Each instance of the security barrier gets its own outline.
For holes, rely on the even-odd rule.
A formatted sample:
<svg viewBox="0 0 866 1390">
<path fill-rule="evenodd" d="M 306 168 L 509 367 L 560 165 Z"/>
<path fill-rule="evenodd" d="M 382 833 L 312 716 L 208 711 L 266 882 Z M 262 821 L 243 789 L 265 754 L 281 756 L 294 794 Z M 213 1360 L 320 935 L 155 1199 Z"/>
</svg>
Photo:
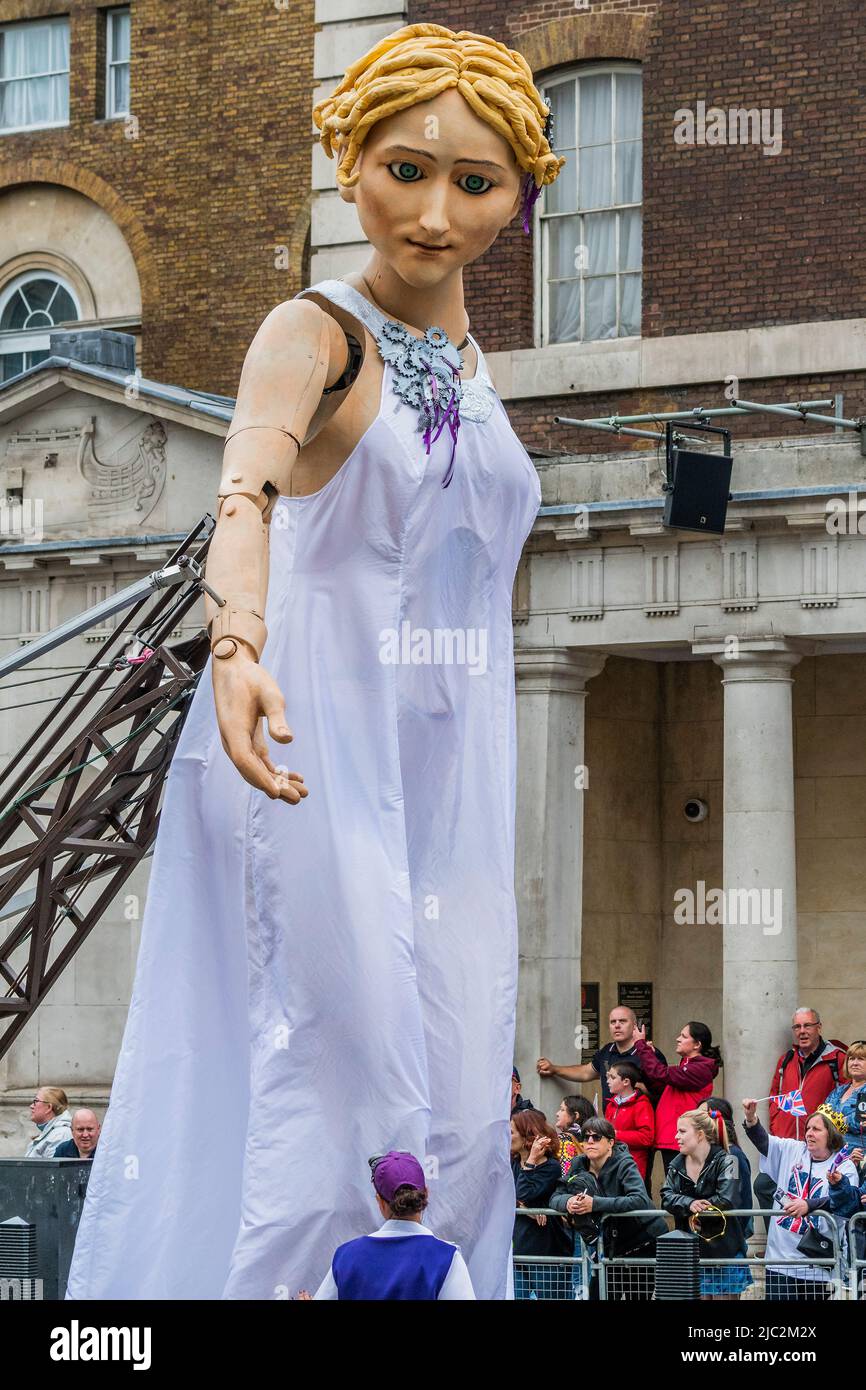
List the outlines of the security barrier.
<svg viewBox="0 0 866 1390">
<path fill-rule="evenodd" d="M 849 1295 L 851 1299 L 866 1300 L 866 1210 L 855 1214 L 849 1219 L 847 1228 L 848 1233 Z"/>
<path fill-rule="evenodd" d="M 797 1301 L 838 1300 L 844 1298 L 845 1284 L 838 1228 L 834 1219 L 826 1212 L 819 1210 L 809 1215 L 831 1243 L 831 1254 L 825 1259 L 797 1254 L 768 1262 L 766 1256 L 741 1255 L 737 1257 L 715 1258 L 707 1253 L 712 1247 L 713 1236 L 700 1244 L 700 1297 L 736 1300 L 742 1298 L 776 1301 Z M 648 1299 L 654 1296 L 655 1260 L 610 1256 L 604 1254 L 604 1230 L 611 1217 L 601 1218 L 598 1257 L 599 1298 L 603 1300 Z M 725 1211 L 725 1217 L 753 1218 L 763 1214 L 773 1219 L 773 1215 L 754 1208 Z M 659 1215 L 658 1208 L 648 1208 L 638 1212 L 616 1213 L 618 1223 L 631 1218 Z M 670 1213 L 661 1212 L 672 1223 Z"/>
<path fill-rule="evenodd" d="M 575 1254 L 571 1256 L 513 1255 L 514 1299 L 543 1301 L 584 1300 L 588 1298 L 593 1269 L 588 1251 L 579 1237 L 575 1243 Z M 542 1216 L 548 1221 L 563 1222 L 562 1214 L 545 1208 L 521 1208 L 516 1209 L 516 1218 L 532 1220 Z M 569 1226 L 569 1236 L 573 1234 Z"/>
<path fill-rule="evenodd" d="M 819 1209 L 809 1217 L 830 1240 L 831 1252 L 825 1259 L 800 1255 L 774 1259 L 769 1268 L 766 1255 L 714 1258 L 704 1253 L 712 1248 L 712 1239 L 701 1242 L 700 1297 L 780 1301 L 836 1301 L 851 1297 L 866 1297 L 866 1258 L 856 1258 L 855 1225 L 861 1239 L 866 1243 L 866 1212 L 856 1215 L 848 1222 L 850 1259 L 844 1261 L 837 1223 L 829 1214 Z M 661 1215 L 673 1229 L 672 1215 L 654 1207 L 627 1213 L 604 1214 L 599 1223 L 599 1238 L 589 1246 L 581 1239 L 574 1257 L 514 1254 L 514 1293 L 516 1299 L 627 1301 L 655 1298 L 656 1259 L 604 1253 L 605 1229 L 612 1222 Z M 517 1208 L 516 1218 L 562 1220 L 562 1214 L 548 1209 Z M 760 1208 L 726 1211 L 725 1217 L 753 1218 L 773 1215 Z"/>
</svg>

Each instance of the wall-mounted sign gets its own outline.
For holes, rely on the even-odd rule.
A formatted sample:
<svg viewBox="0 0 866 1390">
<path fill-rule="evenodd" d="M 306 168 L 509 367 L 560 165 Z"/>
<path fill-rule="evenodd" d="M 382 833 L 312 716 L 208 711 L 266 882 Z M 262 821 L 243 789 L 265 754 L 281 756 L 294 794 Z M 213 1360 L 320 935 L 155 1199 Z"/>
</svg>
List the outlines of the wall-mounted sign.
<svg viewBox="0 0 866 1390">
<path fill-rule="evenodd" d="M 633 1009 L 637 1017 L 638 1025 L 646 1025 L 646 1035 L 648 1040 L 653 1040 L 653 986 L 651 982 L 619 982 L 618 987 L 618 1005 Z"/>
<path fill-rule="evenodd" d="M 598 982 L 581 982 L 581 1009 L 580 1026 L 576 1035 L 576 1043 L 583 1048 L 584 1060 L 591 1059 L 600 1046 L 599 1011 L 599 991 L 600 987 Z"/>
</svg>

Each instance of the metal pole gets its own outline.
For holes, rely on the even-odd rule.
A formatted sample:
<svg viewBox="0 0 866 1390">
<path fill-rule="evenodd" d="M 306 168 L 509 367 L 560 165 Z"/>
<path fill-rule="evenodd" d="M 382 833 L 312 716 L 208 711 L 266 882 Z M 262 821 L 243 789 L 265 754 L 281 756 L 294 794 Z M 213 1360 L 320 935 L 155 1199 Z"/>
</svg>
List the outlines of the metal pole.
<svg viewBox="0 0 866 1390">
<path fill-rule="evenodd" d="M 729 407 L 705 409 L 699 406 L 687 411 L 654 413 L 625 416 L 591 417 L 583 423 L 593 424 L 604 423 L 614 425 L 644 423 L 670 419 L 681 420 L 736 415 L 741 413 L 746 407 L 741 401 Z M 778 406 L 753 406 L 754 409 L 801 411 L 833 406 L 834 402 L 830 399 L 799 403 L 795 406 L 786 405 Z M 565 422 L 563 417 L 554 417 L 554 420 Z"/>
<path fill-rule="evenodd" d="M 90 627 L 98 626 L 103 619 L 132 606 L 152 590 L 196 582 L 221 606 L 225 601 L 211 589 L 204 579 L 201 566 L 190 556 L 181 556 L 178 562 L 145 576 L 42 636 L 35 639 L 0 661 L 0 678 L 30 663 L 38 657 L 51 651 Z"/>
<path fill-rule="evenodd" d="M 555 416 L 553 422 L 557 424 L 571 425 L 581 428 L 599 430 L 616 434 L 620 434 L 657 440 L 661 440 L 665 437 L 660 431 L 650 431 L 623 427 L 618 424 L 574 419 L 567 417 Z"/>
<path fill-rule="evenodd" d="M 852 420 L 840 417 L 822 415 L 810 412 L 808 406 L 813 403 L 807 403 L 793 407 L 787 407 L 748 402 L 740 400 L 736 403 L 738 408 L 748 412 L 765 412 L 805 420 L 812 420 L 827 424 L 859 431 L 863 428 L 863 420 Z"/>
</svg>

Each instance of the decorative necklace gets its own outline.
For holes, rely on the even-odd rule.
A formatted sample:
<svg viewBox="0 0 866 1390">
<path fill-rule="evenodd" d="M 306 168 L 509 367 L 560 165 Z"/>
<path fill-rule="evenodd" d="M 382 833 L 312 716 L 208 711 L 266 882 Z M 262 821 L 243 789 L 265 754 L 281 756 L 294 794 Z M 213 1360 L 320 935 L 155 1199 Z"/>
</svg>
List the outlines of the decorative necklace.
<svg viewBox="0 0 866 1390">
<path fill-rule="evenodd" d="M 429 326 L 420 338 L 409 332 L 405 325 L 388 317 L 375 299 L 366 278 L 362 277 L 374 303 L 386 320 L 375 338 L 383 361 L 391 364 L 394 370 L 394 390 L 401 400 L 419 411 L 418 429 L 422 430 L 427 454 L 447 423 L 452 439 L 451 455 L 442 487 L 447 487 L 451 483 L 460 421 L 460 403 L 462 396 L 462 357 L 441 327 Z"/>
</svg>

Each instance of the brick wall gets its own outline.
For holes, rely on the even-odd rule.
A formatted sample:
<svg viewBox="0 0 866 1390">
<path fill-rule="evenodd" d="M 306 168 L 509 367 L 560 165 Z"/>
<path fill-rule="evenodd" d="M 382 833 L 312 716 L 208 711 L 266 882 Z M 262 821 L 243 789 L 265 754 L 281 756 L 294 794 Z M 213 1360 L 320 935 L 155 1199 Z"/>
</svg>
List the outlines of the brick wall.
<svg viewBox="0 0 866 1390">
<path fill-rule="evenodd" d="M 654 444 L 637 438 L 583 430 L 552 423 L 557 413 L 568 417 L 589 418 L 687 410 L 699 404 L 707 408 L 724 407 L 730 403 L 725 399 L 723 381 L 661 390 L 655 389 L 639 392 L 577 393 L 508 402 L 508 417 L 525 447 L 572 453 L 621 451 L 632 449 L 656 449 Z M 843 393 L 843 415 L 848 418 L 866 415 L 866 375 L 854 372 L 821 376 L 751 380 L 746 391 L 741 383 L 741 396 L 746 399 L 776 403 L 835 399 L 836 393 Z M 752 413 L 711 422 L 731 429 L 733 440 L 776 438 L 795 439 L 799 434 L 818 435 L 832 427 Z M 816 413 L 833 414 L 833 407 L 826 407 Z M 655 429 L 655 425 L 647 424 L 638 428 Z"/>
<path fill-rule="evenodd" d="M 862 0 L 837 0 L 831 12 L 806 0 L 769 4 L 764 0 L 740 0 L 735 6 L 718 0 L 665 0 L 653 21 L 646 64 L 644 125 L 645 145 L 644 335 L 663 335 L 866 315 L 866 202 L 862 190 L 862 155 L 866 133 L 862 56 L 864 25 Z M 781 109 L 782 153 L 769 157 L 753 144 L 679 147 L 672 140 L 673 114 L 680 107 L 694 108 L 700 99 L 709 106 Z"/>
<path fill-rule="evenodd" d="M 458 5 L 451 0 L 426 0 L 410 7 L 409 18 L 478 30 L 520 49 L 529 32 L 560 18 L 573 26 L 596 24 L 600 15 L 626 12 L 652 14 L 644 65 L 644 336 L 653 336 L 866 315 L 866 203 L 861 190 L 861 157 L 866 138 L 861 54 L 864 26 L 861 0 L 841 0 L 833 6 L 833 23 L 809 0 L 770 4 L 763 0 L 666 0 L 661 6 L 610 2 L 578 9 L 562 0 L 504 7 L 495 0 Z M 473 319 L 486 344 L 501 350 L 531 343 L 531 261 L 522 232 L 511 227 L 467 276 Z M 783 152 L 771 157 L 752 144 L 678 146 L 673 140 L 674 114 L 679 108 L 695 109 L 700 99 L 708 106 L 781 109 Z M 506 306 L 512 296 L 522 307 Z"/>
<path fill-rule="evenodd" d="M 643 336 L 654 337 L 866 315 L 866 202 L 859 187 L 866 126 L 861 57 L 862 0 L 838 0 L 830 26 L 821 8 L 802 0 L 767 5 L 766 0 L 666 0 L 660 5 L 614 0 L 581 8 L 561 0 L 503 6 L 495 0 L 456 5 L 453 0 L 419 0 L 409 8 L 409 22 L 424 20 L 482 32 L 540 57 L 571 44 L 559 61 L 575 61 L 583 25 L 593 38 L 581 51 L 593 58 L 635 56 L 618 50 L 624 14 L 649 16 L 644 55 L 644 205 Z M 475 333 L 488 351 L 533 345 L 532 249 L 517 220 L 465 274 L 467 306 Z M 508 404 L 512 421 L 526 444 L 547 448 L 623 448 L 625 441 L 602 435 L 568 434 L 551 423 L 554 414 L 609 415 L 723 404 L 721 379 L 718 386 L 601 395 L 577 394 Z M 782 153 L 766 156 L 759 145 L 679 146 L 673 140 L 674 114 L 681 106 L 695 110 L 700 99 L 708 106 L 782 109 Z M 827 398 L 843 390 L 848 417 L 866 411 L 866 375 L 851 373 L 826 377 L 750 381 L 748 395 L 759 400 Z M 794 429 L 754 415 L 735 424 L 742 437 L 763 437 Z"/>
<path fill-rule="evenodd" d="M 138 132 L 130 139 L 124 121 L 102 121 L 103 11 L 93 0 L 0 0 L 0 23 L 64 12 L 70 15 L 70 126 L 0 136 L 0 190 L 35 178 L 69 184 L 105 205 L 126 233 L 141 276 L 143 297 L 142 370 L 146 376 L 225 394 L 235 393 L 245 351 L 259 322 L 273 306 L 299 289 L 309 214 L 309 119 L 312 86 L 313 0 L 293 0 L 289 9 L 253 0 L 132 0 L 131 106 Z M 288 245 L 287 269 L 276 266 L 278 245 Z"/>
<path fill-rule="evenodd" d="M 464 274 L 466 305 L 473 331 L 486 350 L 505 350 L 533 344 L 533 265 L 531 237 L 523 233 L 519 214 L 481 259 Z M 605 0 L 577 10 L 568 0 L 551 0 L 524 5 L 512 0 L 505 6 L 498 0 L 471 0 L 464 4 L 449 0 L 409 0 L 407 23 L 435 22 L 457 30 L 463 29 L 486 34 L 518 50 L 527 31 L 559 19 L 590 18 L 596 29 L 599 15 L 616 12 L 652 13 L 656 5 L 626 0 Z M 612 48 L 607 57 L 623 56 Z"/>
</svg>

